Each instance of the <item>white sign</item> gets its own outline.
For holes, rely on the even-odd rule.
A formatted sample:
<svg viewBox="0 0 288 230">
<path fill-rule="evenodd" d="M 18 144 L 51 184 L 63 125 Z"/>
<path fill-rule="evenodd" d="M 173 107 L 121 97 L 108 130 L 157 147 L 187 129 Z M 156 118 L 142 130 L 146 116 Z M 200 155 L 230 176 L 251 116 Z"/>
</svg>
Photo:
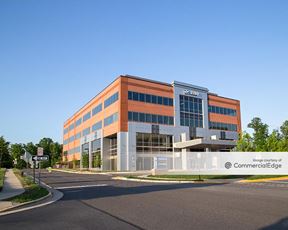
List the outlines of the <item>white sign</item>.
<svg viewBox="0 0 288 230">
<path fill-rule="evenodd" d="M 288 152 L 187 152 L 187 168 L 182 168 L 186 173 L 190 172 L 195 173 L 206 175 L 288 175 Z"/>
<path fill-rule="evenodd" d="M 34 161 L 47 161 L 49 158 L 49 156 L 45 155 L 43 156 L 33 156 L 32 159 Z"/>
<path fill-rule="evenodd" d="M 44 151 L 42 147 L 38 147 L 37 150 L 37 156 L 43 156 L 43 153 Z"/>
<path fill-rule="evenodd" d="M 186 95 L 198 96 L 199 94 L 199 92 L 192 90 L 185 89 L 184 92 L 185 96 Z"/>
<path fill-rule="evenodd" d="M 168 168 L 168 158 L 166 157 L 161 157 L 157 156 L 159 157 L 154 157 L 154 168 L 156 169 L 160 169 L 164 170 L 163 169 L 167 170 Z"/>
</svg>

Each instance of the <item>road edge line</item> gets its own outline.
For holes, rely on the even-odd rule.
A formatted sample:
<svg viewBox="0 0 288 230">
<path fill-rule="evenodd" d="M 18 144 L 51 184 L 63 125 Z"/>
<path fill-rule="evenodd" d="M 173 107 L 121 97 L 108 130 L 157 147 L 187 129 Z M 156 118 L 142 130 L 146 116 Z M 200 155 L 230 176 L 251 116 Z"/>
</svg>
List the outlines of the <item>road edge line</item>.
<svg viewBox="0 0 288 230">
<path fill-rule="evenodd" d="M 286 176 L 282 176 L 284 177 L 267 178 L 264 178 L 252 180 L 241 180 L 237 182 L 239 183 L 253 183 L 264 182 L 275 181 L 288 180 L 288 177 Z"/>
</svg>

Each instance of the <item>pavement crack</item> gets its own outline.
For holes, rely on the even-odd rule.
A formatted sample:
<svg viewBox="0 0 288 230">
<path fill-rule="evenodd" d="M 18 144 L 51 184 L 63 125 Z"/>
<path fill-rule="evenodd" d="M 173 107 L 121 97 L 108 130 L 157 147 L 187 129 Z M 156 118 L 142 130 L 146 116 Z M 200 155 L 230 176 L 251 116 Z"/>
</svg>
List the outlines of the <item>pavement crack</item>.
<svg viewBox="0 0 288 230">
<path fill-rule="evenodd" d="M 98 208 L 92 205 L 88 204 L 85 202 L 81 200 L 77 200 L 86 206 L 93 209 L 98 211 L 102 213 L 110 216 L 122 222 L 130 225 L 140 230 L 145 230 L 145 229 L 135 224 L 125 220 L 108 212 Z"/>
</svg>

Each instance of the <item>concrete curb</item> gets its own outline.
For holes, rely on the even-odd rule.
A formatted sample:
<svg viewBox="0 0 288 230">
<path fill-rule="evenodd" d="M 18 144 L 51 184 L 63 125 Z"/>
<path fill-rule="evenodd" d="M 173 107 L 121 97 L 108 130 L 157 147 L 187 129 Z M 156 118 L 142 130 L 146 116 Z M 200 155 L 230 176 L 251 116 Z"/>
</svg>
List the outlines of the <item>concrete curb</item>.
<svg viewBox="0 0 288 230">
<path fill-rule="evenodd" d="M 49 191 L 49 192 L 46 196 L 39 198 L 38 199 L 23 203 L 18 204 L 10 207 L 6 208 L 0 210 L 0 214 L 1 216 L 2 212 L 4 212 L 15 209 L 19 208 L 19 207 L 35 203 L 43 200 L 47 198 L 53 194 Z"/>
<path fill-rule="evenodd" d="M 101 172 L 97 172 L 83 171 L 85 172 L 77 171 L 72 171 L 57 169 L 52 169 L 52 171 L 56 171 L 61 172 L 73 174 L 78 174 L 91 175 L 95 174 L 96 175 L 113 175 L 110 173 Z"/>
<path fill-rule="evenodd" d="M 251 180 L 241 180 L 237 182 L 239 183 L 253 183 L 264 182 L 275 181 L 288 180 L 288 177 L 287 176 L 283 176 L 283 177 L 270 178 L 266 178 Z"/>
<path fill-rule="evenodd" d="M 15 206 L 0 210 L 0 216 L 2 216 L 20 212 L 33 209 L 36 208 L 45 206 L 53 203 L 59 200 L 63 197 L 63 193 L 55 189 L 48 185 L 43 182 L 42 181 L 40 186 L 45 187 L 49 190 L 49 193 L 47 195 L 36 200 L 31 201 L 20 204 Z M 28 207 L 20 209 L 17 209 L 17 208 L 31 204 L 39 202 L 48 198 L 50 195 L 51 197 L 52 201 L 48 201 L 44 203 Z M 32 176 L 28 175 L 26 175 L 30 177 Z M 15 209 L 17 210 L 14 210 Z"/>
<path fill-rule="evenodd" d="M 112 177 L 112 179 L 116 180 L 131 181 L 138 182 L 155 183 L 196 183 L 193 181 L 174 181 L 168 180 L 170 181 L 161 180 L 157 180 L 141 179 L 132 178 L 122 177 Z"/>
<path fill-rule="evenodd" d="M 147 179 L 138 179 L 134 178 L 120 177 L 112 177 L 112 179 L 116 180 L 131 181 L 138 182 L 155 183 L 169 183 L 178 184 L 176 183 L 185 184 L 227 184 L 224 182 L 215 182 L 201 181 L 203 182 L 197 181 L 181 181 L 175 180 L 177 181 L 167 180 L 157 180 L 151 179 L 153 180 Z"/>
</svg>

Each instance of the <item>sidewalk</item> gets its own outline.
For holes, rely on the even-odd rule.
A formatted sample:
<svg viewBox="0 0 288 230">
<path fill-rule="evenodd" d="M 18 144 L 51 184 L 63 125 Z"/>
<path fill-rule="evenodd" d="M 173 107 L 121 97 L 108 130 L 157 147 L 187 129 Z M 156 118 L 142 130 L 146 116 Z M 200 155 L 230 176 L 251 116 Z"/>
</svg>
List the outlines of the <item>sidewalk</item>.
<svg viewBox="0 0 288 230">
<path fill-rule="evenodd" d="M 5 174 L 4 185 L 2 190 L 0 193 L 0 210 L 7 207 L 11 206 L 11 202 L 9 201 L 2 201 L 5 200 L 23 193 L 25 191 L 21 183 L 15 175 L 12 169 L 8 169 Z"/>
</svg>

